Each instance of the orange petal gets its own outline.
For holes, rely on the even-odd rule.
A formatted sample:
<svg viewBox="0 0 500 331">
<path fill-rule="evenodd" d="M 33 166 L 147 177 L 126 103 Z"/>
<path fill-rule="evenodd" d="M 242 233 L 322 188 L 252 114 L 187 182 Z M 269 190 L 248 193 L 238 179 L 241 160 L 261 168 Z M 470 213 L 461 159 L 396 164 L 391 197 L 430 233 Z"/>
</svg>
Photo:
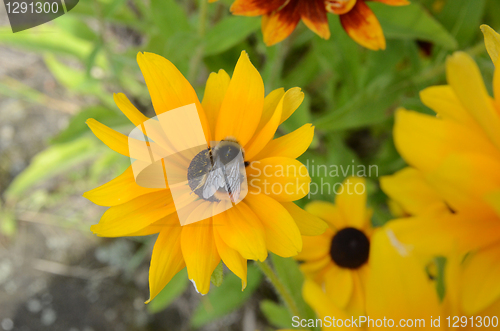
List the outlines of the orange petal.
<svg viewBox="0 0 500 331">
<path fill-rule="evenodd" d="M 194 223 L 186 225 L 182 227 L 181 242 L 182 253 L 188 270 L 188 276 L 199 293 L 203 295 L 209 292 L 210 286 L 210 281 L 212 273 L 219 263 L 220 259 L 215 243 L 213 232 L 212 219 L 208 219 Z"/>
<path fill-rule="evenodd" d="M 328 12 L 338 15 L 340 15 L 344 14 L 348 12 L 353 8 L 357 1 L 358 0 L 325 0 L 325 7 Z"/>
<path fill-rule="evenodd" d="M 287 2 L 287 0 L 236 0 L 232 5 L 230 9 L 232 14 L 236 15 L 251 16 L 258 16 L 262 15 L 278 10 L 281 6 Z"/>
<path fill-rule="evenodd" d="M 291 1 L 280 10 L 271 14 L 268 14 L 262 17 L 262 30 L 264 37 L 264 41 L 267 46 L 271 46 L 287 38 L 294 30 L 301 18 L 297 0 Z"/>
<path fill-rule="evenodd" d="M 176 274 L 186 266 L 181 251 L 181 232 L 182 228 L 179 223 L 178 225 L 165 229 L 160 232 L 153 249 L 150 267 L 149 276 L 150 298 L 146 303 L 148 303 L 165 287 L 175 274 Z"/>
<path fill-rule="evenodd" d="M 330 35 L 330 32 L 328 23 L 327 12 L 326 12 L 324 0 L 310 0 L 306 1 L 300 1 L 300 12 L 302 20 L 307 27 L 324 39 L 329 39 Z"/>
<path fill-rule="evenodd" d="M 396 6 L 410 5 L 409 4 L 411 3 L 407 0 L 369 0 L 371 1 L 383 3 L 387 5 Z"/>
<path fill-rule="evenodd" d="M 347 13 L 340 16 L 340 20 L 345 30 L 351 38 L 364 47 L 375 50 L 385 49 L 386 44 L 382 29 L 378 20 L 370 8 L 362 1 L 357 1 L 352 10 Z"/>
</svg>

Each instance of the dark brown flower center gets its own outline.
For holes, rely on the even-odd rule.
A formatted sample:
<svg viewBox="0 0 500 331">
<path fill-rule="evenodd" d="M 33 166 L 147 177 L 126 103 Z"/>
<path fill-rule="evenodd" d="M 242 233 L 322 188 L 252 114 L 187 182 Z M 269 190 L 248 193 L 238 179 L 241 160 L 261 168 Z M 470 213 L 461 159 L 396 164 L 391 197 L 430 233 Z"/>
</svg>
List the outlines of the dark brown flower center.
<svg viewBox="0 0 500 331">
<path fill-rule="evenodd" d="M 343 268 L 356 269 L 360 267 L 368 261 L 370 246 L 369 240 L 363 232 L 357 229 L 351 227 L 347 227 L 337 232 L 332 239 L 330 250 L 330 255 L 334 263 Z"/>
</svg>

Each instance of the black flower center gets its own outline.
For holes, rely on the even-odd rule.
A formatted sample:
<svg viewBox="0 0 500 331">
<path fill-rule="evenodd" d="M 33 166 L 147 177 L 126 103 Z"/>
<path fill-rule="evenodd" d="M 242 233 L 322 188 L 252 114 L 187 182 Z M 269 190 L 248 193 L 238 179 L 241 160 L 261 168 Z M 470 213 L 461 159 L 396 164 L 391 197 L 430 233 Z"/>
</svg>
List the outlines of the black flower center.
<svg viewBox="0 0 500 331">
<path fill-rule="evenodd" d="M 332 239 L 330 251 L 330 255 L 332 259 L 339 267 L 351 269 L 356 269 L 360 267 L 368 261 L 370 246 L 369 238 L 361 231 L 352 227 L 348 227 L 337 232 Z"/>
</svg>

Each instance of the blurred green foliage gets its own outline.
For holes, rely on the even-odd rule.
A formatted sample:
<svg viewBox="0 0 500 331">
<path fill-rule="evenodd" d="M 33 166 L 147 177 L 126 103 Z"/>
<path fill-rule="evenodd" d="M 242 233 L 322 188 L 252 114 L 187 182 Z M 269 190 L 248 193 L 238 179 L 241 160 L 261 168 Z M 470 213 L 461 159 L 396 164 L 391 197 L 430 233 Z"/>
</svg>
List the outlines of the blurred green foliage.
<svg viewBox="0 0 500 331">
<path fill-rule="evenodd" d="M 72 169 L 79 164 L 92 164 L 88 171 L 94 183 L 113 165 L 119 164 L 112 170 L 118 174 L 129 161 L 124 157 L 117 156 L 94 138 L 85 125 L 85 120 L 91 117 L 125 133 L 133 127 L 113 104 L 112 93 L 123 92 L 147 115 L 153 114 L 150 98 L 135 60 L 136 53 L 145 51 L 157 53 L 171 60 L 194 86 L 201 100 L 207 75 L 222 68 L 231 74 L 241 50 L 247 50 L 252 61 L 262 74 L 267 92 L 279 87 L 301 87 L 307 95 L 304 103 L 280 129 L 278 134 L 285 134 L 310 121 L 316 126 L 316 135 L 312 147 L 300 158 L 305 164 L 345 166 L 377 165 L 379 176 L 390 174 L 405 166 L 392 142 L 393 113 L 398 106 L 431 113 L 419 100 L 418 92 L 427 86 L 444 83 L 444 65 L 447 55 L 460 48 L 475 56 L 485 76 L 491 77 L 493 66 L 485 54 L 479 25 L 485 23 L 500 30 L 500 2 L 496 0 L 413 0 L 408 7 L 392 7 L 377 3 L 369 3 L 382 24 L 387 40 L 387 50 L 376 52 L 363 49 L 346 35 L 335 16 L 329 15 L 332 36 L 330 40 L 322 40 L 301 24 L 289 38 L 276 46 L 268 48 L 263 44 L 259 18 L 231 16 L 229 12 L 230 0 L 209 4 L 205 1 L 143 0 L 96 0 L 82 1 L 69 13 L 46 25 L 14 34 L 6 26 L 0 30 L 0 44 L 32 51 L 42 55 L 48 69 L 70 95 L 85 97 L 86 105 L 76 112 L 65 129 L 50 141 L 47 149 L 39 153 L 5 191 L 6 200 L 15 201 L 36 184 Z M 242 293 L 240 280 L 230 272 L 221 283 L 222 271 L 213 279 L 220 287 L 212 289 L 195 312 L 192 325 L 197 327 L 216 319 L 243 305 L 260 283 L 261 277 L 255 266 L 249 264 L 247 289 Z M 272 257 L 275 270 L 296 300 L 303 316 L 311 316 L 312 312 L 300 296 L 302 277 L 294 260 Z M 0 93 L 58 109 L 63 107 L 44 95 L 8 77 L 0 79 Z M 163 309 L 182 293 L 188 284 L 186 274 L 182 272 L 174 278 L 148 308 L 153 313 Z M 374 223 L 379 226 L 390 218 L 384 195 L 378 187 L 378 179 L 375 174 L 369 180 L 370 203 L 374 209 Z M 275 327 L 289 327 L 290 319 L 284 305 L 267 299 L 260 304 L 261 311 Z M 14 233 L 15 224 L 11 211 L 3 208 L 0 213 L 7 222 L 2 223 L 1 232 Z M 320 186 L 326 181 L 330 186 L 343 180 L 343 176 L 325 178 L 313 175 L 313 182 Z M 332 201 L 332 193 L 317 193 L 311 198 Z M 299 204 L 308 202 L 306 197 Z"/>
</svg>

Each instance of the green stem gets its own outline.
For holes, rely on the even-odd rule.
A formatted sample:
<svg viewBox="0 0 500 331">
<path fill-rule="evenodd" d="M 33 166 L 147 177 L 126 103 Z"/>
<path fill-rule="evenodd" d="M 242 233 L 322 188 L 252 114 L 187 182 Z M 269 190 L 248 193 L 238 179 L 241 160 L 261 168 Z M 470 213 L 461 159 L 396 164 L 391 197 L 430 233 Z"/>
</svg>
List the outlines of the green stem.
<svg viewBox="0 0 500 331">
<path fill-rule="evenodd" d="M 198 28 L 197 33 L 201 44 L 197 47 L 191 59 L 189 69 L 188 76 L 188 80 L 193 84 L 196 76 L 199 71 L 200 65 L 203 59 L 204 47 L 204 37 L 206 33 L 206 25 L 208 13 L 208 0 L 200 0 L 199 11 L 199 17 Z"/>
<path fill-rule="evenodd" d="M 272 284 L 277 292 L 281 297 L 288 309 L 292 316 L 301 316 L 300 312 L 295 301 L 290 293 L 274 271 L 267 262 L 255 261 L 257 265 L 265 276 L 269 279 Z"/>
</svg>

